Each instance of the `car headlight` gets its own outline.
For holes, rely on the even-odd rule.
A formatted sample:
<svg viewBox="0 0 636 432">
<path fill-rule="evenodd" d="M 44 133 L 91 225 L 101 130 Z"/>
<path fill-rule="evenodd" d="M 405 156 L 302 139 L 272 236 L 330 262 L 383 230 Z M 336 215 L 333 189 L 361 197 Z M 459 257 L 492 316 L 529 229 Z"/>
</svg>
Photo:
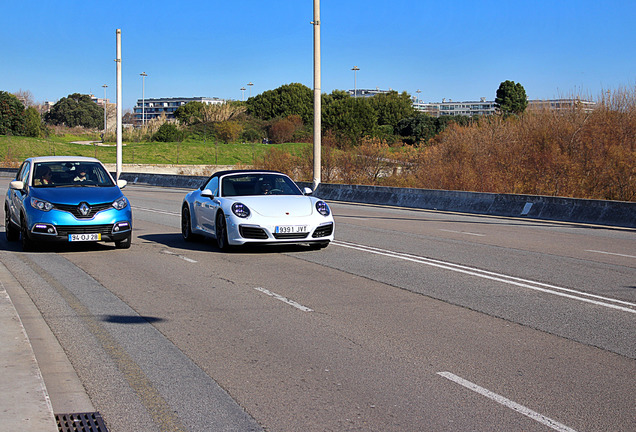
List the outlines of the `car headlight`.
<svg viewBox="0 0 636 432">
<path fill-rule="evenodd" d="M 316 209 L 320 214 L 324 216 L 328 216 L 330 215 L 330 211 L 329 207 L 326 202 L 322 201 L 317 201 L 315 205 Z"/>
<path fill-rule="evenodd" d="M 47 201 L 42 200 L 35 198 L 31 198 L 30 201 L 32 207 L 39 210 L 47 212 L 54 208 L 53 204 L 52 204 Z"/>
<path fill-rule="evenodd" d="M 112 205 L 115 209 L 120 210 L 121 210 L 127 207 L 128 204 L 126 198 L 124 197 L 120 197 L 112 203 Z"/>
<path fill-rule="evenodd" d="M 241 218 L 246 218 L 250 215 L 250 211 L 248 207 L 240 202 L 237 202 L 232 205 L 232 212 L 237 216 Z"/>
</svg>

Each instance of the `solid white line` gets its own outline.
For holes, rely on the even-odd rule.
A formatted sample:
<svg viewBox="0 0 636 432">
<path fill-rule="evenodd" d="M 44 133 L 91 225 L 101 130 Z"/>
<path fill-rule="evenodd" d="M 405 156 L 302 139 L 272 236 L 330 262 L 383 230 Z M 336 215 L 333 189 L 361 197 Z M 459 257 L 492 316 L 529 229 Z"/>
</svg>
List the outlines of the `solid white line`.
<svg viewBox="0 0 636 432">
<path fill-rule="evenodd" d="M 465 274 L 534 290 L 614 309 L 630 313 L 636 314 L 636 304 L 624 301 L 596 295 L 556 286 L 505 275 L 451 263 L 376 248 L 339 241 L 334 241 L 332 244 L 361 251 L 423 264 Z M 618 306 L 619 303 L 628 307 Z"/>
<path fill-rule="evenodd" d="M 517 403 L 491 391 L 477 385 L 449 372 L 438 372 L 439 375 L 465 387 L 490 399 L 515 411 L 545 425 L 557 431 L 564 432 L 576 432 L 575 430 L 567 426 L 545 416 Z"/>
<path fill-rule="evenodd" d="M 590 252 L 604 254 L 618 256 L 630 258 L 636 258 L 636 256 L 629 255 L 616 253 L 602 251 L 594 250 L 586 250 L 586 252 Z"/>
<path fill-rule="evenodd" d="M 283 302 L 305 312 L 313 312 L 313 310 L 298 303 L 261 287 L 255 287 L 254 289 Z"/>
<path fill-rule="evenodd" d="M 460 231 L 444 229 L 439 229 L 439 231 L 447 232 L 452 233 L 467 235 L 478 236 L 486 236 L 483 234 L 474 233 L 468 232 Z"/>
</svg>

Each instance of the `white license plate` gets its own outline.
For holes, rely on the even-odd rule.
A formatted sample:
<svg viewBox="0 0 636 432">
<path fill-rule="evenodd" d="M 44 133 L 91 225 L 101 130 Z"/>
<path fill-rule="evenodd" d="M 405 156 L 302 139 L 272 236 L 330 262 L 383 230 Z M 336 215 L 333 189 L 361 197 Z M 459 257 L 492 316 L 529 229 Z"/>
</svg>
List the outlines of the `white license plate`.
<svg viewBox="0 0 636 432">
<path fill-rule="evenodd" d="M 301 226 L 276 226 L 275 228 L 275 232 L 278 233 L 285 234 L 300 233 L 304 233 L 308 231 L 308 226 L 304 225 L 299 225 Z"/>
<path fill-rule="evenodd" d="M 100 241 L 101 239 L 101 234 L 99 233 L 91 233 L 89 234 L 69 234 L 69 241 L 72 242 L 93 241 Z"/>
</svg>

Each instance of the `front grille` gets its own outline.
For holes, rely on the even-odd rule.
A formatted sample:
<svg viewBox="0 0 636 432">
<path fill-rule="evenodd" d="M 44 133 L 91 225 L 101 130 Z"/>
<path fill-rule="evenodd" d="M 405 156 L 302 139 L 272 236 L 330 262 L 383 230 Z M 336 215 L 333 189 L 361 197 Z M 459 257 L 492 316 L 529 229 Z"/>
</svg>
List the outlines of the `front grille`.
<svg viewBox="0 0 636 432">
<path fill-rule="evenodd" d="M 71 213 L 77 218 L 90 218 L 94 217 L 96 213 L 113 208 L 111 203 L 104 203 L 98 204 L 88 205 L 89 211 L 87 215 L 82 215 L 79 210 L 80 203 L 76 205 L 54 204 L 54 207 L 59 210 Z"/>
<path fill-rule="evenodd" d="M 59 236 L 67 236 L 70 234 L 83 234 L 100 233 L 103 235 L 111 235 L 113 224 L 106 224 L 104 225 L 64 225 L 56 226 L 57 231 Z"/>
<path fill-rule="evenodd" d="M 316 238 L 330 236 L 333 232 L 333 224 L 331 223 L 326 225 L 320 226 L 316 229 L 312 235 L 313 238 Z"/>
<path fill-rule="evenodd" d="M 90 412 L 88 413 L 56 414 L 55 417 L 59 432 L 108 432 L 104 422 L 99 412 Z"/>
<path fill-rule="evenodd" d="M 256 239 L 265 240 L 269 238 L 266 232 L 262 228 L 239 225 L 239 231 L 240 235 L 244 238 L 251 239 Z"/>
<path fill-rule="evenodd" d="M 275 233 L 273 234 L 276 239 L 303 239 L 307 237 L 309 233 Z"/>
</svg>

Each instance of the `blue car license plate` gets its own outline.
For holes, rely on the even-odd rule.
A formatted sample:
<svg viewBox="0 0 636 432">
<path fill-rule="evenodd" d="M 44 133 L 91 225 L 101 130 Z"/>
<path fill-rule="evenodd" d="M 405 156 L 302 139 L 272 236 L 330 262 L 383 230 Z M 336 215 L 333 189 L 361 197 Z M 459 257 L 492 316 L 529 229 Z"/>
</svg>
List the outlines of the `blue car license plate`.
<svg viewBox="0 0 636 432">
<path fill-rule="evenodd" d="M 68 240 L 71 242 L 94 241 L 100 241 L 101 239 L 101 234 L 99 233 L 91 233 L 89 234 L 69 234 Z"/>
</svg>

